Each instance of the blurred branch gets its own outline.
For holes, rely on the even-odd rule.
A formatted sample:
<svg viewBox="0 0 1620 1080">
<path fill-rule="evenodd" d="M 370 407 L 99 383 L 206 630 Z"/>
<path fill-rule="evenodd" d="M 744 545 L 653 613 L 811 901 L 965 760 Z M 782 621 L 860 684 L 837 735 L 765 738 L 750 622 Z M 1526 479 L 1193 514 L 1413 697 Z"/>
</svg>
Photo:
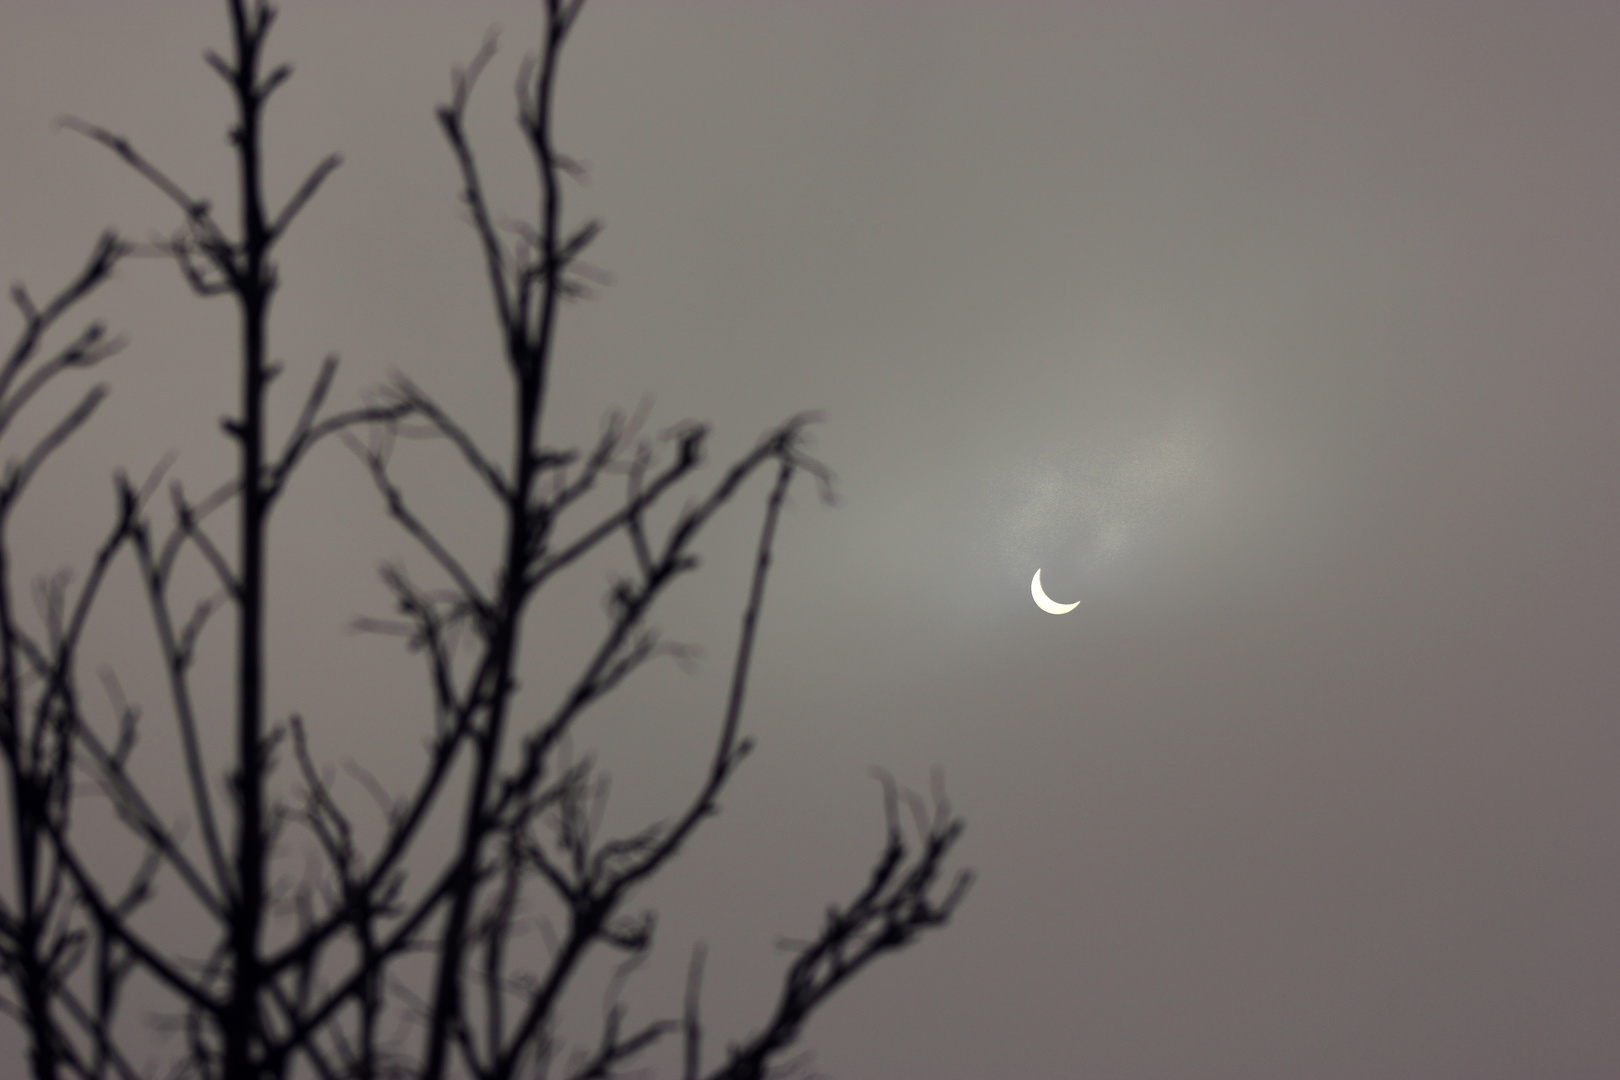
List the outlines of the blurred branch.
<svg viewBox="0 0 1620 1080">
<path fill-rule="evenodd" d="M 964 822 L 952 816 L 936 773 L 935 813 L 920 836 L 921 850 L 914 864 L 905 868 L 908 851 L 898 819 L 896 789 L 892 776 L 881 770 L 873 770 L 883 785 L 888 837 L 865 888 L 846 906 L 829 905 L 825 925 L 814 942 L 798 946 L 799 956 L 787 971 L 777 1008 L 762 1030 L 732 1049 L 728 1063 L 708 1074 L 708 1080 L 764 1080 L 772 1060 L 794 1042 L 807 1018 L 836 989 L 877 957 L 906 947 L 921 931 L 946 924 L 973 881 L 970 871 L 961 871 L 943 899 L 935 900 L 930 895 L 948 853 L 963 832 Z"/>
<path fill-rule="evenodd" d="M 36 308 L 23 284 L 14 284 L 10 295 L 24 317 L 24 326 L 0 370 L 0 435 L 6 430 L 17 413 L 45 385 L 66 368 L 88 368 L 120 350 L 126 342 L 121 337 L 105 341 L 105 328 L 93 321 L 80 334 L 32 373 L 22 386 L 13 391 L 13 383 L 34 356 L 42 339 L 61 317 L 110 276 L 118 261 L 131 250 L 111 229 L 101 234 L 82 272 L 41 309 Z"/>
<path fill-rule="evenodd" d="M 86 955 L 91 935 L 76 921 L 76 904 L 67 887 L 68 871 L 51 843 L 69 819 L 78 714 L 71 683 L 73 662 L 88 607 L 126 533 L 127 514 L 97 551 L 86 583 L 69 612 L 67 575 L 60 573 L 36 583 L 35 597 L 46 626 L 43 646 L 17 625 L 12 558 L 7 530 L 22 492 L 46 460 L 86 423 L 105 395 L 106 387 L 93 387 L 17 461 L 9 460 L 0 483 L 0 754 L 7 781 L 11 897 L 0 896 L 0 971 L 16 990 L 18 1002 L 6 1006 L 28 1036 L 30 1065 L 35 1076 L 54 1078 L 62 1068 L 82 1070 L 86 1067 L 67 1035 L 58 1011 L 69 1004 L 65 986 Z M 10 296 L 24 318 L 22 329 L 0 368 L 0 436 L 34 396 L 66 369 L 91 367 L 120 349 L 122 339 L 106 340 L 101 324 L 93 323 L 17 383 L 56 323 L 107 279 L 129 248 L 110 230 L 99 237 L 82 271 L 40 309 L 20 282 L 12 287 Z"/>
<path fill-rule="evenodd" d="M 136 150 L 128 139 L 72 116 L 62 116 L 57 119 L 57 125 L 78 132 L 107 147 L 181 209 L 186 221 L 186 230 L 158 248 L 173 256 L 185 278 L 198 295 L 218 295 L 242 288 L 246 282 L 245 271 L 239 263 L 237 250 L 212 217 L 210 203 L 194 198 Z M 195 251 L 201 251 L 224 279 L 212 282 L 205 280 L 191 258 Z"/>
</svg>

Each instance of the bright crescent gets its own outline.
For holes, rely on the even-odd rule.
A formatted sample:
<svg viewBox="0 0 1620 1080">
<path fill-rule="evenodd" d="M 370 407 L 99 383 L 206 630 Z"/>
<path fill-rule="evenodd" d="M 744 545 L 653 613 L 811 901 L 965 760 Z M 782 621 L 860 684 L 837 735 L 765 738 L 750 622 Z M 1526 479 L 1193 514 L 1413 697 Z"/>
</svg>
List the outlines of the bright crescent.
<svg viewBox="0 0 1620 1080">
<path fill-rule="evenodd" d="M 1052 614 L 1062 614 L 1070 611 L 1079 605 L 1079 601 L 1064 605 L 1051 600 L 1044 592 L 1041 582 L 1041 570 L 1037 569 L 1032 580 L 1031 589 L 1032 596 L 1035 602 L 1042 610 Z"/>
</svg>

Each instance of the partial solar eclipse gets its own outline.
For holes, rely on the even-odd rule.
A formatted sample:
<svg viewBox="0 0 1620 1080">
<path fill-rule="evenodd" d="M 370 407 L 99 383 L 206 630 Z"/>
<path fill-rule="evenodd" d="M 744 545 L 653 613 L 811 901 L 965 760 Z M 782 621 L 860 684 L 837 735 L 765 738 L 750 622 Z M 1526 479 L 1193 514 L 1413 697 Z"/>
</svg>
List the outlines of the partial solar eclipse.
<svg viewBox="0 0 1620 1080">
<path fill-rule="evenodd" d="M 1037 569 L 1032 580 L 1031 591 L 1034 601 L 1042 610 L 1052 614 L 1060 614 L 1067 613 L 1080 604 L 1079 600 L 1069 604 L 1060 604 L 1054 601 L 1045 594 L 1041 582 L 1041 570 Z"/>
</svg>

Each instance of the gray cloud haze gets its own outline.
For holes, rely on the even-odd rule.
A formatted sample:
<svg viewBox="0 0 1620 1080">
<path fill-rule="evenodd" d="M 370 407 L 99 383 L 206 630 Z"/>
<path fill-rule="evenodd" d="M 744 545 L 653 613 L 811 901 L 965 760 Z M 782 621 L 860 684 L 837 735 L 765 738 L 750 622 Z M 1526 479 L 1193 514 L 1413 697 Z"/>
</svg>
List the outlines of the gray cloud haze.
<svg viewBox="0 0 1620 1080">
<path fill-rule="evenodd" d="M 759 1021 L 783 958 L 772 942 L 811 931 L 829 901 L 856 888 L 882 838 L 876 763 L 923 790 L 936 763 L 969 827 L 960 852 L 979 879 L 952 926 L 856 981 L 807 1032 L 817 1068 L 835 1080 L 1589 1077 L 1620 1075 L 1620 482 L 1620 119 L 1620 6 L 1598 3 L 600 3 L 589 6 L 563 62 L 558 141 L 590 168 L 569 209 L 608 225 L 590 260 L 614 281 L 564 315 L 551 440 L 589 441 L 607 410 L 653 396 L 653 430 L 689 417 L 715 422 L 719 462 L 795 411 L 824 408 L 815 452 L 837 472 L 840 506 L 823 508 L 802 488 L 785 518 L 746 724 L 760 743 L 706 834 L 644 900 L 660 910 L 660 951 L 627 996 L 642 1019 L 676 1012 L 689 943 L 707 938 L 715 1047 Z M 493 441 L 507 417 L 485 286 L 433 109 L 493 23 L 502 46 L 473 106 L 473 135 L 498 205 L 533 213 L 510 85 L 538 22 L 530 5 L 289 1 L 270 42 L 297 70 L 269 112 L 272 200 L 332 149 L 346 161 L 286 243 L 271 344 L 300 388 L 329 351 L 344 358 L 333 400 L 347 404 L 396 368 Z M 0 6 L 0 271 L 43 292 L 72 272 L 103 225 L 140 237 L 175 226 L 170 207 L 102 149 L 51 124 L 67 112 L 126 134 L 180 180 L 228 205 L 227 100 L 199 54 L 225 41 L 218 4 L 8 1 Z M 426 724 L 417 667 L 392 641 L 346 634 L 352 615 L 388 613 L 376 561 L 409 554 L 353 457 L 334 444 L 313 458 L 273 530 L 272 708 L 309 715 L 324 761 L 352 756 L 402 778 L 416 765 Z M 188 491 L 205 492 L 233 467 L 216 424 L 232 406 L 233 312 L 191 299 L 169 265 L 129 261 L 93 306 L 132 342 L 104 371 L 115 393 L 23 508 L 17 550 L 29 566 L 82 565 L 111 513 L 111 468 L 142 475 L 172 448 Z M 614 774 L 613 822 L 667 815 L 709 752 L 761 491 L 751 491 L 662 621 L 672 637 L 705 647 L 696 675 L 660 668 L 606 707 L 586 737 Z M 133 583 L 110 592 L 94 653 L 153 714 L 147 768 L 165 770 L 161 683 Z M 595 625 L 618 551 L 586 565 L 539 609 L 532 693 L 585 647 L 568 628 Z M 487 554 L 491 524 L 443 447 L 411 445 L 400 465 L 449 539 Z M 1030 603 L 1037 567 L 1052 597 L 1081 606 L 1055 618 Z M 205 659 L 228 679 L 223 622 Z M 285 430 L 299 399 L 286 388 L 274 414 Z"/>
</svg>

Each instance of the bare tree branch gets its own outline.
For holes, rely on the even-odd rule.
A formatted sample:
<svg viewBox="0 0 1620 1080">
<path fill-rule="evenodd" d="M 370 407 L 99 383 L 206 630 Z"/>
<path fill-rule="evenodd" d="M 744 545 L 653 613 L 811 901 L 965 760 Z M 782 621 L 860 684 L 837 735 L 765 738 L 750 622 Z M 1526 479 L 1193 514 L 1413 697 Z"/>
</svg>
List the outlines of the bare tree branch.
<svg viewBox="0 0 1620 1080">
<path fill-rule="evenodd" d="M 536 166 L 537 204 L 529 222 L 496 216 L 466 132 L 473 87 L 495 52 L 493 34 L 452 80 L 451 100 L 438 110 L 492 297 L 513 409 L 508 463 L 403 374 L 359 407 L 327 412 L 338 360 L 328 355 L 302 395 L 278 455 L 268 451 L 269 391 L 282 366 L 267 355 L 269 307 L 279 279 L 269 254 L 341 161 L 321 159 L 273 214 L 264 196 L 263 105 L 293 70 L 263 58 L 276 11 L 266 0 L 226 0 L 233 48 L 204 56 L 233 96 L 240 232 L 230 238 L 209 209 L 118 135 L 71 117 L 60 122 L 110 149 L 183 212 L 182 226 L 152 248 L 172 258 L 193 293 L 234 296 L 241 321 L 240 408 L 220 424 L 240 459 L 236 474 L 194 504 L 172 484 L 173 527 L 157 532 L 144 510 L 166 464 L 137 491 L 120 476 L 118 520 L 76 598 L 60 574 L 37 587 L 44 636 L 24 632 L 11 613 L 4 525 L 25 485 L 95 411 L 105 391 L 94 388 L 0 477 L 0 735 L 13 776 L 14 801 L 51 860 L 31 863 L 30 910 L 0 901 L 0 956 L 15 984 L 40 991 L 15 1007 L 37 1031 L 36 1077 L 130 1075 L 112 1032 L 122 987 L 135 972 L 156 980 L 186 1045 L 182 1072 L 228 1080 L 405 1076 L 441 1080 L 458 1070 L 493 1080 L 550 1068 L 561 1003 L 586 959 L 602 948 L 624 955 L 605 994 L 600 1038 L 564 1071 L 570 1080 L 605 1078 L 679 1029 L 685 1080 L 703 1075 L 699 998 L 704 950 L 692 953 L 683 1018 L 629 1027 L 622 986 L 654 946 L 655 914 L 626 907 L 632 891 L 670 862 L 718 806 L 722 790 L 752 746 L 741 725 L 776 534 L 794 476 L 807 472 L 831 501 L 831 474 L 805 451 L 814 414 L 804 413 L 767 432 L 664 528 L 649 521 L 663 499 L 702 465 L 707 427 L 685 422 L 667 432 L 668 452 L 641 436 L 648 406 L 609 414 L 595 443 L 575 450 L 544 441 L 559 305 L 607 277 L 580 261 L 603 225 L 564 222 L 562 182 L 584 168 L 554 145 L 552 126 L 560 52 L 583 7 L 583 0 L 544 0 L 540 48 L 518 71 L 519 124 Z M 413 582 L 400 565 L 381 567 L 394 615 L 354 619 L 352 629 L 395 634 L 424 656 L 433 713 L 420 772 L 400 797 L 354 761 L 345 768 L 383 816 L 381 840 L 369 851 L 332 770 L 317 763 L 318 729 L 295 711 L 280 725 L 266 715 L 265 623 L 269 516 L 303 458 L 327 435 L 338 435 L 366 468 L 387 512 L 431 559 L 430 580 Z M 692 650 L 663 640 L 651 616 L 670 587 L 697 567 L 697 537 L 773 461 L 737 642 L 705 776 L 673 816 L 615 836 L 601 831 L 609 780 L 590 754 L 574 764 L 568 745 L 589 710 L 659 655 L 686 662 Z M 758 1080 L 774 1069 L 819 1004 L 872 961 L 948 920 L 968 885 L 964 874 L 941 900 L 933 889 L 962 827 L 937 788 L 932 816 L 917 795 L 903 795 L 919 835 L 915 851 L 899 828 L 896 786 L 882 773 L 889 836 L 865 886 L 798 952 L 773 1015 L 711 1077 Z M 137 715 L 111 681 L 113 735 L 102 736 L 78 707 L 74 655 L 108 565 L 127 543 L 149 607 L 186 776 L 175 793 L 199 822 L 201 856 L 166 819 L 168 793 L 136 784 Z M 607 624 L 549 712 L 520 713 L 517 698 L 524 624 L 538 591 L 623 531 L 631 565 L 606 593 Z M 443 438 L 496 500 L 503 536 L 492 566 L 474 564 L 435 534 L 389 469 L 397 437 Z M 57 372 L 93 365 L 119 347 L 96 324 L 27 372 L 47 329 L 131 248 L 107 233 L 80 278 L 42 310 L 20 286 L 12 290 L 25 330 L 0 372 L 0 432 Z M 211 721 L 191 683 L 200 641 L 220 606 L 237 617 L 229 799 L 216 800 L 202 732 Z M 142 864 L 116 897 L 76 847 L 68 767 L 76 750 L 141 846 Z M 167 954 L 131 921 L 169 870 L 204 931 L 194 957 Z M 194 552 L 222 588 L 180 618 L 172 592 Z M 515 946 L 533 904 L 567 919 L 537 964 Z M 288 824 L 307 836 L 302 880 L 272 875 Z M 609 473 L 627 478 L 618 504 L 576 529 L 576 516 Z M 396 976 L 409 956 L 427 953 L 432 987 L 420 994 Z M 210 514 L 229 503 L 238 512 L 234 554 L 216 542 Z M 280 740 L 291 735 L 291 795 L 272 786 Z M 414 1058 L 383 1037 L 385 1019 L 398 1018 L 421 1047 Z M 447 818 L 455 842 L 442 858 L 417 843 Z M 32 693 L 32 728 L 19 710 Z"/>
<path fill-rule="evenodd" d="M 407 377 L 396 374 L 394 386 L 402 401 L 410 410 L 427 418 L 439 432 L 453 443 L 472 469 L 485 483 L 502 503 L 509 502 L 512 496 L 509 485 L 496 466 L 486 458 L 468 433 L 447 415 L 432 399 Z"/>
<path fill-rule="evenodd" d="M 512 326 L 512 313 L 501 250 L 490 217 L 475 161 L 464 131 L 465 112 L 474 84 L 496 50 L 496 36 L 491 31 L 467 68 L 455 67 L 452 76 L 452 102 L 439 108 L 436 114 L 453 150 L 463 178 L 463 200 L 476 228 L 483 249 L 488 277 L 499 323 L 504 329 Z"/>
<path fill-rule="evenodd" d="M 67 822 L 71 805 L 75 708 L 71 682 L 72 664 L 86 609 L 125 533 L 122 520 L 96 554 L 87 582 L 69 616 L 66 574 L 60 573 L 35 586 L 48 638 L 43 648 L 16 624 L 12 569 L 5 532 L 22 491 L 48 457 L 88 420 L 107 391 L 95 386 L 30 448 L 20 464 L 11 460 L 0 484 L 0 759 L 7 776 L 14 903 L 0 897 L 0 970 L 16 989 L 21 1006 L 16 1011 L 29 1040 L 29 1062 L 36 1077 L 54 1078 L 61 1068 L 83 1069 L 56 1011 L 64 1005 L 66 984 L 85 956 L 88 935 L 74 920 L 75 906 L 66 893 L 66 868 L 51 847 L 52 835 Z M 40 310 L 19 282 L 11 290 L 25 323 L 0 372 L 0 435 L 40 389 L 68 368 L 92 366 L 119 349 L 121 340 L 105 341 L 102 325 L 94 322 L 17 385 L 16 380 L 59 319 L 107 279 L 128 247 L 109 230 L 100 236 L 83 270 Z M 31 709 L 28 703 L 30 675 L 37 680 Z"/>
<path fill-rule="evenodd" d="M 949 852 L 963 830 L 963 822 L 950 817 L 948 805 L 941 797 L 928 829 L 920 838 L 922 849 L 913 866 L 903 871 L 907 850 L 896 812 L 896 790 L 892 778 L 881 770 L 873 770 L 883 784 L 889 838 L 865 888 L 846 907 L 829 906 L 826 924 L 818 938 L 804 947 L 786 974 L 777 1009 L 762 1030 L 733 1049 L 727 1064 L 710 1073 L 707 1080 L 764 1080 L 773 1061 L 794 1042 L 807 1018 L 835 990 L 878 956 L 906 947 L 921 931 L 946 924 L 971 885 L 972 874 L 963 870 L 942 900 L 934 901 L 929 894 Z"/>
<path fill-rule="evenodd" d="M 243 284 L 242 271 L 237 262 L 235 249 L 212 217 L 209 202 L 190 197 L 181 187 L 134 149 L 128 139 L 72 116 L 58 117 L 57 125 L 78 132 L 109 148 L 181 209 L 185 216 L 189 233 L 177 236 L 171 249 L 188 280 L 200 294 L 214 294 L 238 288 Z M 205 285 L 187 260 L 194 247 L 204 253 L 212 265 L 227 279 L 224 285 Z"/>
<path fill-rule="evenodd" d="M 284 233 L 298 213 L 313 197 L 316 191 L 327 176 L 341 165 L 341 155 L 331 154 L 318 163 L 287 203 L 271 225 L 269 231 L 272 242 Z M 290 66 L 284 66 L 271 76 L 273 81 L 267 83 L 263 96 L 267 97 L 270 91 L 292 73 Z"/>
<path fill-rule="evenodd" d="M 454 556 L 407 506 L 403 492 L 387 475 L 388 454 L 386 448 L 365 447 L 346 432 L 341 433 L 352 451 L 366 464 L 376 486 L 386 500 L 390 514 L 445 571 L 486 622 L 492 618 L 492 605 Z"/>
</svg>

